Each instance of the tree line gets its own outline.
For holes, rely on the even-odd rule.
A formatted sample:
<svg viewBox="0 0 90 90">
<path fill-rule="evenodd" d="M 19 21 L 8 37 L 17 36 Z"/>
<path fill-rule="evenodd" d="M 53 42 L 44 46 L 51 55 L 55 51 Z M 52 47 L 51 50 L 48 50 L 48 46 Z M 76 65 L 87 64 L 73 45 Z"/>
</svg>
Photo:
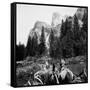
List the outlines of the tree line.
<svg viewBox="0 0 90 90">
<path fill-rule="evenodd" d="M 32 56 L 30 57 L 37 56 L 42 56 L 45 52 L 46 49 L 45 40 L 44 27 L 42 27 L 42 30 L 40 39 L 40 43 L 38 45 L 38 38 L 36 32 L 35 32 L 33 37 L 29 36 L 28 39 L 26 47 L 23 45 L 18 44 L 20 45 L 16 45 L 16 56 L 18 59 L 16 60 L 24 60 L 22 59 L 28 56 Z"/>
<path fill-rule="evenodd" d="M 88 33 L 87 29 L 88 31 L 88 26 L 87 26 L 88 24 L 87 13 L 85 13 L 82 20 L 83 24 L 82 27 L 80 27 L 77 16 L 75 15 L 77 14 L 74 15 L 73 22 L 68 20 L 68 18 L 71 19 L 72 17 L 65 18 L 67 19 L 64 21 L 62 19 L 62 23 L 60 31 L 60 37 L 54 37 L 53 29 L 52 31 L 51 29 L 50 40 L 50 56 L 56 58 L 63 58 L 61 57 L 66 58 L 73 57 L 81 55 L 87 55 L 87 46 L 88 48 L 87 43 L 88 43 L 87 41 L 88 37 Z"/>
<path fill-rule="evenodd" d="M 49 40 L 50 47 L 49 48 L 50 57 L 55 58 L 63 58 L 61 57 L 66 58 L 73 57 L 81 55 L 87 55 L 87 50 L 88 44 L 87 46 L 88 32 L 88 13 L 84 13 L 84 15 L 82 21 L 83 22 L 82 27 L 80 27 L 77 16 L 76 17 L 76 13 L 73 18 L 73 20 L 73 24 L 72 21 L 69 20 L 72 19 L 72 17 L 69 16 L 65 21 L 62 20 L 60 31 L 60 36 L 58 37 L 55 36 L 52 28 L 50 33 Z M 40 56 L 44 55 L 46 51 L 45 36 L 44 31 L 44 27 L 42 27 L 40 39 L 40 43 L 38 45 L 38 38 L 36 33 L 34 33 L 34 37 L 30 37 L 29 35 L 26 47 L 24 45 L 20 45 L 16 46 L 16 55 L 18 59 L 16 60 L 20 60 L 24 58 L 24 57 L 31 56 Z"/>
</svg>

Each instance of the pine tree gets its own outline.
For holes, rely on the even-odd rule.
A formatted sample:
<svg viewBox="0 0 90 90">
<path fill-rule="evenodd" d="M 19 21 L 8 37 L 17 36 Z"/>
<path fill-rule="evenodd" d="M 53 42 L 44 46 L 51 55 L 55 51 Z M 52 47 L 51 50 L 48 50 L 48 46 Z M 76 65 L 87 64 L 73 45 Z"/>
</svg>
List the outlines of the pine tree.
<svg viewBox="0 0 90 90">
<path fill-rule="evenodd" d="M 83 42 L 83 46 L 84 56 L 85 54 L 87 58 L 86 61 L 86 72 L 88 75 L 88 8 L 86 8 L 86 12 L 84 12 L 83 21 L 82 19 L 83 23 L 82 29 L 83 33 L 83 39 L 84 37 Z"/>
<path fill-rule="evenodd" d="M 35 42 L 35 37 L 32 37 L 32 49 L 31 56 L 35 56 L 35 51 L 36 53 L 35 49 L 36 51 L 35 46 L 36 43 Z"/>
<path fill-rule="evenodd" d="M 39 53 L 39 48 L 38 50 L 39 46 L 38 41 L 38 37 L 35 31 L 34 40 L 34 47 L 35 55 L 38 55 Z"/>
<path fill-rule="evenodd" d="M 37 38 L 38 38 L 36 33 L 34 33 L 34 36 L 32 38 L 29 36 L 26 48 L 26 56 L 33 56 L 37 55 L 38 51 L 38 42 Z"/>
<path fill-rule="evenodd" d="M 62 54 L 61 49 L 61 45 L 60 38 L 58 37 L 56 37 L 56 43 L 55 41 L 56 47 L 55 46 L 56 50 L 55 48 L 55 54 L 56 58 L 59 58 L 60 60 L 61 56 L 61 52 Z"/>
<path fill-rule="evenodd" d="M 28 38 L 26 49 L 26 56 L 30 56 L 32 51 L 32 40 L 30 36 Z"/>
<path fill-rule="evenodd" d="M 79 39 L 79 35 L 80 27 L 78 21 L 78 19 L 76 15 L 74 15 L 74 19 L 73 30 L 74 40 L 78 41 L 77 40 Z"/>
<path fill-rule="evenodd" d="M 32 43 L 31 47 L 32 49 L 31 56 L 36 56 L 38 53 L 38 39 L 37 41 L 38 38 L 36 32 L 34 32 L 34 36 L 32 38 L 31 44 Z"/>
<path fill-rule="evenodd" d="M 62 22 L 60 30 L 60 39 L 62 39 L 64 37 L 65 33 L 65 24 L 63 20 L 62 21 Z"/>
<path fill-rule="evenodd" d="M 18 44 L 20 45 L 16 45 L 16 60 L 19 61 L 24 59 L 25 57 L 25 48 L 24 44 Z"/>
<path fill-rule="evenodd" d="M 83 21 L 83 25 L 82 29 L 87 32 L 88 30 L 88 13 L 87 8 L 85 13 L 84 11 L 84 15 L 82 21 Z"/>
<path fill-rule="evenodd" d="M 60 43 L 61 49 L 61 51 L 62 57 L 71 57 L 73 53 L 73 40 L 72 27 L 72 22 L 67 20 L 69 19 L 68 18 L 73 18 L 71 17 L 69 17 L 67 18 L 66 18 L 65 22 L 62 21 L 61 30 L 60 42 L 61 44 Z"/>
<path fill-rule="evenodd" d="M 45 42 L 45 36 L 44 31 L 44 27 L 42 27 L 42 30 L 40 39 L 39 50 L 39 54 L 42 55 L 45 51 L 46 47 Z"/>
<path fill-rule="evenodd" d="M 51 29 L 50 37 L 49 37 L 50 49 L 49 50 L 51 58 L 52 57 L 54 57 L 54 52 L 55 48 L 54 41 L 55 40 L 53 31 Z"/>
<path fill-rule="evenodd" d="M 74 41 L 73 45 L 74 53 L 75 56 L 79 55 L 80 51 L 79 47 L 80 49 L 80 27 L 78 21 L 78 19 L 76 15 L 74 15 L 74 19 L 73 30 L 73 36 L 74 34 L 73 38 L 74 40 L 72 41 Z"/>
<path fill-rule="evenodd" d="M 83 24 L 81 30 L 81 34 L 80 38 L 81 42 L 81 48 L 80 53 L 84 55 L 88 54 L 87 53 L 87 47 L 88 47 L 87 43 L 88 37 L 87 38 L 88 34 L 87 36 L 88 32 L 88 15 L 87 11 L 88 13 L 87 8 L 85 13 L 84 11 L 84 15 L 82 20 Z"/>
</svg>

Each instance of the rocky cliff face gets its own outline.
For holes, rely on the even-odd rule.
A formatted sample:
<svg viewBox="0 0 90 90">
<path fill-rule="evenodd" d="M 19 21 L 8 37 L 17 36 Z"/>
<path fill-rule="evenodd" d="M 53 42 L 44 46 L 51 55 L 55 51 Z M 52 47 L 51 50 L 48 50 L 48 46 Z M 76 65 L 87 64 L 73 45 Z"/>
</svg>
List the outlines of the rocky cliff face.
<svg viewBox="0 0 90 90">
<path fill-rule="evenodd" d="M 61 24 L 59 24 L 54 27 L 53 27 L 50 25 L 44 22 L 38 21 L 37 21 L 34 26 L 32 30 L 31 30 L 29 35 L 32 37 L 36 34 L 35 33 L 37 34 L 38 38 L 38 43 L 40 43 L 39 39 L 40 41 L 40 39 L 42 28 L 43 26 L 44 28 L 45 34 L 44 32 L 45 36 L 46 42 L 46 47 L 49 48 L 49 37 L 51 30 L 53 30 L 55 35 L 55 36 L 59 36 L 59 32 L 60 30 Z"/>
<path fill-rule="evenodd" d="M 84 13 L 86 13 L 86 9 L 84 8 L 79 8 L 78 10 L 77 8 L 76 15 L 79 20 L 82 20 Z"/>
<path fill-rule="evenodd" d="M 48 41 L 51 30 L 51 26 L 50 25 L 46 23 L 41 21 L 37 21 L 34 26 L 32 30 L 31 30 L 29 35 L 32 37 L 36 34 L 35 33 L 37 34 L 38 38 L 38 43 L 40 43 L 40 38 L 42 30 L 42 27 L 44 27 L 44 32 L 46 41 L 46 45 L 48 48 Z"/>
<path fill-rule="evenodd" d="M 45 22 L 40 21 L 36 21 L 35 25 L 34 26 L 30 31 L 30 34 L 29 34 L 32 38 L 35 34 L 36 33 L 38 37 L 38 43 L 40 43 L 39 39 L 40 39 L 42 28 L 43 27 L 44 27 L 45 35 L 46 43 L 46 47 L 49 48 L 49 36 L 52 29 L 54 31 L 54 35 L 58 37 L 59 35 L 60 37 L 60 32 L 61 24 L 62 18 L 63 20 L 62 16 L 61 16 L 57 13 L 53 13 L 52 20 L 52 21 L 51 25 L 50 25 Z M 77 9 L 76 13 L 75 13 L 78 18 L 78 20 L 81 27 L 83 23 L 82 24 L 82 19 L 85 12 L 86 14 L 86 9 L 84 8 L 80 8 L 78 9 Z M 73 22 L 73 18 L 74 16 L 70 18 L 67 17 L 69 21 Z M 64 17 L 64 19 L 65 19 L 65 18 Z"/>
<path fill-rule="evenodd" d="M 57 25 L 61 23 L 63 17 L 58 13 L 56 12 L 54 12 L 52 16 L 52 21 L 51 25 L 52 27 L 56 27 Z"/>
<path fill-rule="evenodd" d="M 78 10 L 77 8 L 76 15 L 77 16 L 80 27 L 82 27 L 83 23 L 82 20 L 85 13 L 87 13 L 87 12 L 86 8 L 79 8 Z"/>
</svg>

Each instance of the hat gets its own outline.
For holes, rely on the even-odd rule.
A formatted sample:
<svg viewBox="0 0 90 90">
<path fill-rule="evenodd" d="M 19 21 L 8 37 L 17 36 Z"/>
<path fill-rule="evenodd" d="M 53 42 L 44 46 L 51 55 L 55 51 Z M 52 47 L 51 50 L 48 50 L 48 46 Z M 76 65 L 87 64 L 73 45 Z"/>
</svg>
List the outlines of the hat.
<svg viewBox="0 0 90 90">
<path fill-rule="evenodd" d="M 65 65 L 65 60 L 63 59 L 61 59 L 61 64 L 64 65 Z"/>
</svg>

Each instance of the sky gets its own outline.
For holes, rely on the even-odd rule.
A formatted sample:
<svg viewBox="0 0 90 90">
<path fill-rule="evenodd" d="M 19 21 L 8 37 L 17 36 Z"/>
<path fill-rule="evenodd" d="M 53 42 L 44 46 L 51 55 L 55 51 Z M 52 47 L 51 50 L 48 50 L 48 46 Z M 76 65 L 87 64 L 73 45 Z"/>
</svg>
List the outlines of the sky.
<svg viewBox="0 0 90 90">
<path fill-rule="evenodd" d="M 73 16 L 75 13 L 77 9 L 78 8 L 70 7 L 62 7 L 48 6 L 33 5 L 21 4 L 17 4 L 17 31 L 16 44 L 19 44 L 20 43 L 25 45 L 26 46 L 28 38 L 29 33 L 32 28 L 33 28 L 36 21 L 40 21 L 45 22 L 50 25 L 51 25 L 52 21 L 52 17 L 53 13 L 58 13 L 60 15 L 61 19 L 66 16 Z"/>
</svg>

